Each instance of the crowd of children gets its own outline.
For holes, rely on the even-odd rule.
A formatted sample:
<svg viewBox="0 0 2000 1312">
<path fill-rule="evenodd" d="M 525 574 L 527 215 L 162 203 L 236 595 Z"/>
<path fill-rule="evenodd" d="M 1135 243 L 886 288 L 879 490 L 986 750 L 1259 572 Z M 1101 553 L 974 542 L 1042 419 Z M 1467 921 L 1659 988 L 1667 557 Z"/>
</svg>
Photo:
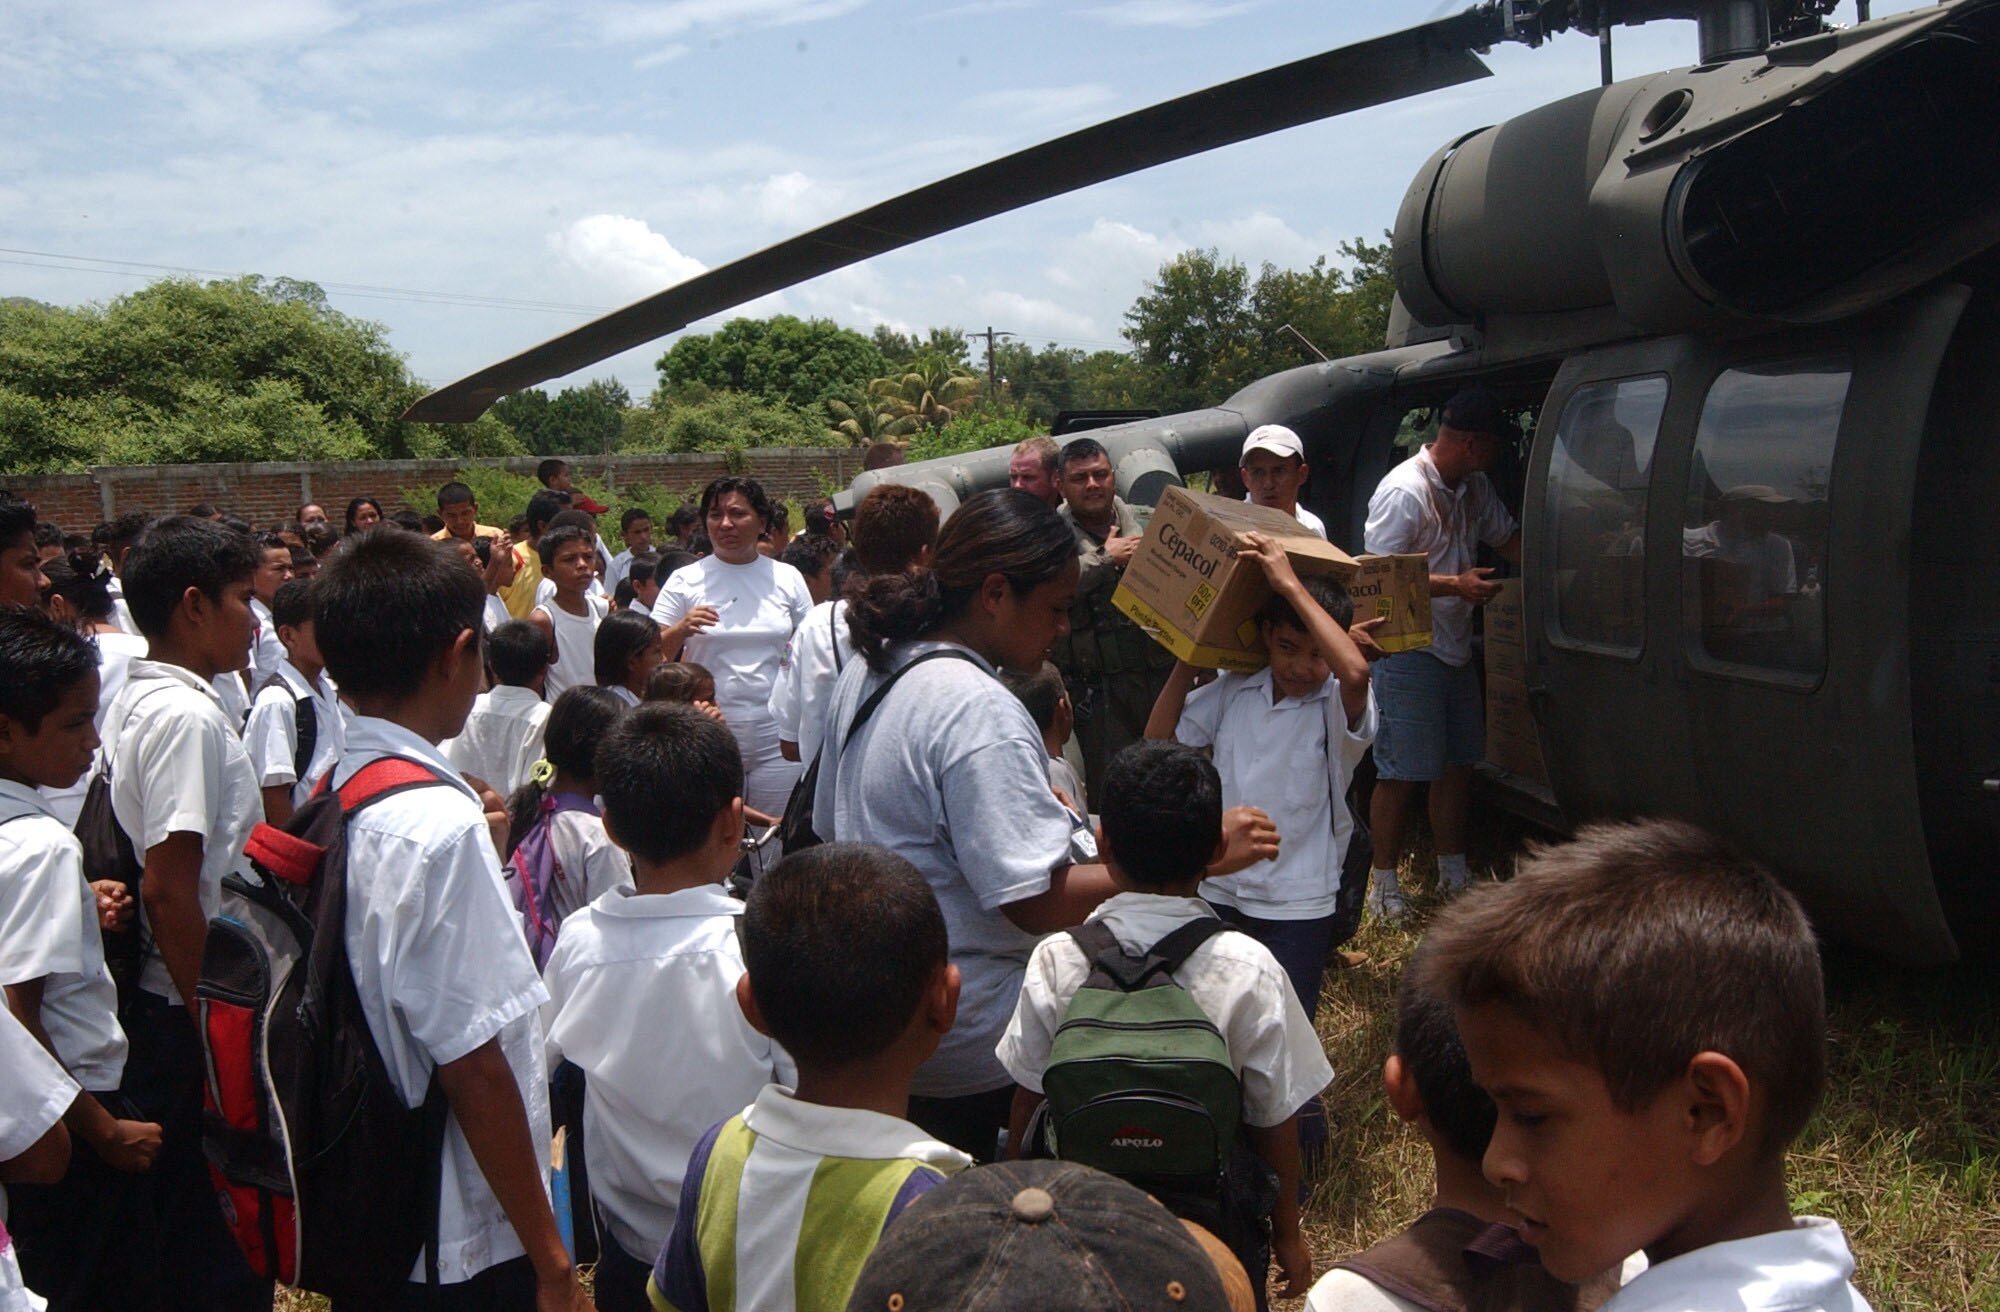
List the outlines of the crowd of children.
<svg viewBox="0 0 2000 1312">
<path fill-rule="evenodd" d="M 223 1208 L 205 1151 L 246 1129 L 225 1117 L 204 962 L 212 918 L 289 895 L 271 853 L 297 849 L 332 798 L 392 761 L 404 780 L 338 820 L 340 953 L 382 1077 L 406 1109 L 438 1108 L 415 1266 L 337 1307 L 604 1309 L 1262 1308 L 1273 1293 L 1322 1312 L 1500 1309 L 1865 1309 L 1837 1226 L 1789 1211 L 1783 1162 L 1824 1081 L 1824 1006 L 1815 938 L 1791 895 L 1707 834 L 1667 821 L 1593 827 L 1441 910 L 1404 974 L 1384 1097 L 1434 1151 L 1435 1205 L 1400 1235 L 1317 1265 L 1298 1217 L 1333 1075 L 1312 1021 L 1338 940 L 1350 780 L 1376 725 L 1369 673 L 1340 588 L 1296 576 L 1272 542 L 1249 542 L 1275 596 L 1259 620 L 1271 665 L 1254 676 L 1175 669 L 1146 729 L 1086 799 L 1062 756 L 1071 708 L 1045 657 L 1076 587 L 1073 535 L 1046 503 L 1018 490 L 972 496 L 942 525 L 927 495 L 887 485 L 862 498 L 844 551 L 817 506 L 791 542 L 753 481 L 720 479 L 673 534 L 710 533 L 685 561 L 653 551 L 651 517 L 628 510 L 615 557 L 554 461 L 519 534 L 483 525 L 468 487 L 446 485 L 432 537 L 359 497 L 337 541 L 322 511 L 266 535 L 206 514 L 113 523 L 85 540 L 47 531 L 29 505 L 0 494 L 0 1309 L 269 1309 L 274 1283 L 236 1241 L 243 1226 L 293 1223 Z M 745 858 L 751 829 L 790 806 L 809 826 L 781 861 Z"/>
</svg>

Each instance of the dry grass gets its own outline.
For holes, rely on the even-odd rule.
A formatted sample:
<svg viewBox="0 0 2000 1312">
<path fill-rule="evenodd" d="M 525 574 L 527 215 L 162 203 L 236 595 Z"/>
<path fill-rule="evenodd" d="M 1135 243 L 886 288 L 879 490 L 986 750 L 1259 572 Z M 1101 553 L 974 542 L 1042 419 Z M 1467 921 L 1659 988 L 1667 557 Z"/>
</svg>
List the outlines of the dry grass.
<svg viewBox="0 0 2000 1312">
<path fill-rule="evenodd" d="M 2000 980 L 1967 967 L 1923 974 L 1853 956 L 1828 962 L 1831 1062 L 1828 1096 L 1791 1156 L 1793 1210 L 1831 1216 L 1845 1228 L 1859 1265 L 1857 1282 L 1876 1307 L 1904 1312 L 2000 1312 Z M 1397 981 L 1429 908 L 1419 899 L 1417 920 L 1408 931 L 1366 926 L 1353 946 L 1371 954 L 1367 964 L 1330 976 L 1317 1024 L 1337 1077 L 1328 1097 L 1331 1139 L 1327 1167 L 1315 1180 L 1305 1219 L 1320 1267 L 1394 1233 L 1428 1205 L 1432 1177 L 1428 1148 L 1397 1122 L 1381 1094 L 1380 1067 L 1387 1050 Z M 324 1301 L 280 1291 L 279 1312 L 322 1312 Z"/>
</svg>

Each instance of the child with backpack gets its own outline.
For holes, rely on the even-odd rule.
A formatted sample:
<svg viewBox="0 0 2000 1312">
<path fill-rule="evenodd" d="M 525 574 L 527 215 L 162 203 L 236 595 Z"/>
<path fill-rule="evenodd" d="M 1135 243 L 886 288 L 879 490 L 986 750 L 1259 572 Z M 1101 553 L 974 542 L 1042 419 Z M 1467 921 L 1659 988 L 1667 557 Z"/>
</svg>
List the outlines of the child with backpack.
<svg viewBox="0 0 2000 1312">
<path fill-rule="evenodd" d="M 651 616 L 617 608 L 600 625 L 594 640 L 593 662 L 596 685 L 610 691 L 629 707 L 638 705 L 643 698 L 651 672 L 663 662 L 659 626 Z"/>
<path fill-rule="evenodd" d="M 345 721 L 334 690 L 327 680 L 313 628 L 311 583 L 296 579 L 279 586 L 268 610 L 286 656 L 257 691 L 243 737 L 260 781 L 265 821 L 281 826 L 337 762 L 343 748 Z"/>
<path fill-rule="evenodd" d="M 525 620 L 510 620 L 495 627 L 486 638 L 486 658 L 492 676 L 492 687 L 478 696 L 459 733 L 441 746 L 447 757 L 460 772 L 489 786 L 504 799 L 525 782 L 534 763 L 540 759 L 550 704 L 543 696 L 551 649 L 546 634 Z"/>
<path fill-rule="evenodd" d="M 632 869 L 624 853 L 609 840 L 599 814 L 594 760 L 599 745 L 617 724 L 626 708 L 610 690 L 594 687 L 572 688 L 556 699 L 547 720 L 542 758 L 531 768 L 529 778 L 508 798 L 507 882 L 536 966 L 545 966 L 564 918 L 607 891 L 632 885 Z"/>
<path fill-rule="evenodd" d="M 220 909 L 223 878 L 248 872 L 243 847 L 263 808 L 256 774 L 238 733 L 240 722 L 215 690 L 219 677 L 234 680 L 248 662 L 252 634 L 251 581 L 259 556 L 249 536 L 205 519 L 176 515 L 149 525 L 128 554 L 124 576 L 126 600 L 150 653 L 129 664 L 126 683 L 103 720 L 106 739 L 101 757 L 108 813 L 87 798 L 78 825 L 91 878 L 132 879 L 130 870 L 93 867 L 89 854 L 102 853 L 122 834 L 137 865 L 138 946 L 129 988 L 121 980 L 120 1015 L 129 1043 L 123 1089 L 142 1118 L 162 1124 L 163 1143 L 154 1167 L 160 1284 L 200 1307 L 269 1308 L 270 1283 L 255 1277 L 230 1237 L 209 1178 L 201 1144 L 203 1052 L 191 1011 L 211 917 Z"/>
<path fill-rule="evenodd" d="M 1009 1142 L 1022 1151 L 1037 1104 L 1046 1099 L 1046 1144 L 1056 1155 L 1130 1178 L 1223 1238 L 1242 1260 L 1261 1296 L 1268 1263 L 1265 1236 L 1285 1279 L 1283 1297 L 1302 1295 L 1312 1275 L 1311 1255 L 1299 1225 L 1298 1110 L 1333 1078 L 1315 1031 L 1274 955 L 1253 937 L 1231 930 L 1197 894 L 1206 867 L 1223 852 L 1223 789 L 1215 767 L 1191 746 L 1141 741 L 1120 752 L 1107 767 L 1101 805 L 1100 852 L 1118 891 L 1074 930 L 1045 937 L 1036 947 L 997 1055 L 1017 1085 Z M 1254 1163 L 1228 1161 L 1238 1137 L 1276 1179 L 1276 1197 L 1253 1188 Z M 1148 1061 L 1130 1037 L 1135 1027 L 1151 1034 L 1158 1061 Z M 1269 1209 L 1269 1232 L 1249 1193 Z"/>
<path fill-rule="evenodd" d="M 878 847 L 835 843 L 790 854 L 752 886 L 742 918 L 741 940 L 747 971 L 736 983 L 735 998 L 752 1025 L 784 1046 L 799 1065 L 794 1089 L 767 1083 L 748 1106 L 700 1137 L 685 1174 L 671 1236 L 661 1251 L 650 1282 L 656 1303 L 691 1312 L 729 1305 L 710 1291 L 734 1289 L 734 1307 L 773 1310 L 845 1306 L 865 1259 L 908 1206 L 972 1164 L 968 1155 L 924 1134 L 905 1118 L 913 1075 L 954 1021 L 959 991 L 958 971 L 949 963 L 944 918 L 925 878 L 908 862 Z"/>
<path fill-rule="evenodd" d="M 591 595 L 596 557 L 593 535 L 585 528 L 567 525 L 550 529 L 536 545 L 545 578 L 552 586 L 551 594 L 534 608 L 527 619 L 548 637 L 554 655 L 546 677 L 545 694 L 552 701 L 569 688 L 594 684 L 594 638 L 609 609 L 604 597 Z"/>
<path fill-rule="evenodd" d="M 345 820 L 346 956 L 366 1025 L 404 1107 L 424 1107 L 433 1082 L 445 1105 L 433 1258 L 438 1286 L 427 1290 L 422 1262 L 378 1305 L 502 1311 L 587 1307 L 547 1197 L 548 1085 L 538 1008 L 548 999 L 508 903 L 481 801 L 436 745 L 460 732 L 482 681 L 483 586 L 448 547 L 414 535 L 376 531 L 343 546 L 314 580 L 314 626 L 326 664 L 356 712 L 331 785 L 336 792 L 385 759 L 411 767 L 424 785 L 387 793 Z"/>
<path fill-rule="evenodd" d="M 751 1101 L 766 1084 L 796 1080 L 790 1059 L 746 1020 L 736 1004 L 744 957 L 736 928 L 743 907 L 721 887 L 738 860 L 743 829 L 741 749 L 725 727 L 689 707 L 647 705 L 626 714 L 604 733 L 596 754 L 595 783 L 604 805 L 603 831 L 630 854 L 632 878 L 567 917 L 546 968 L 549 1059 L 572 1061 L 584 1071 L 584 1159 L 605 1230 L 594 1286 L 600 1307 L 645 1312 L 650 1262 L 674 1227 L 689 1160 L 705 1130 Z M 738 1307 L 765 1306 L 739 1297 Z"/>
<path fill-rule="evenodd" d="M 116 1017 L 117 993 L 105 964 L 95 896 L 85 880 L 79 841 L 51 811 L 36 789 L 66 789 L 90 769 L 96 744 L 97 657 L 88 638 L 27 608 L 0 610 L 0 981 L 13 1015 L 80 1087 L 62 1112 L 72 1140 L 71 1167 L 60 1181 L 11 1189 L 8 1214 L 26 1281 L 60 1311 L 151 1306 L 158 1296 L 154 1225 L 147 1173 L 161 1145 L 160 1125 L 122 1116 L 126 1037 Z"/>
</svg>

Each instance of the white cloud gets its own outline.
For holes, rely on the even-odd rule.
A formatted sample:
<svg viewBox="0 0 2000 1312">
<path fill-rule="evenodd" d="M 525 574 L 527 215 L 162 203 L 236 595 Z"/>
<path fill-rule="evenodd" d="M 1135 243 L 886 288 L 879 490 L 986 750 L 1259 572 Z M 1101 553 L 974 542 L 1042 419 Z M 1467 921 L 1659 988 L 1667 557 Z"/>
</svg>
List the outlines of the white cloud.
<svg viewBox="0 0 2000 1312">
<path fill-rule="evenodd" d="M 1215 247 L 1225 255 L 1240 260 L 1254 272 L 1265 261 L 1287 268 L 1306 268 L 1322 254 L 1331 255 L 1334 249 L 1325 243 L 1301 235 L 1275 215 L 1261 211 L 1238 217 L 1199 223 L 1192 228 L 1198 245 Z"/>
<path fill-rule="evenodd" d="M 1082 15 L 1115 27 L 1168 27 L 1186 29 L 1200 28 L 1248 12 L 1257 7 L 1256 0 L 1233 0 L 1227 3 L 1216 0 L 1118 0 L 1114 3 L 1095 6 L 1079 11 Z"/>
<path fill-rule="evenodd" d="M 1127 223 L 1098 218 L 1089 230 L 1063 241 L 1056 249 L 1055 258 L 1042 272 L 1055 287 L 1075 292 L 1115 288 L 1129 289 L 1127 299 L 1169 259 L 1189 245 L 1175 237 L 1164 237 Z"/>
<path fill-rule="evenodd" d="M 706 265 L 678 250 L 664 235 L 656 232 L 643 220 L 612 214 L 599 214 L 576 220 L 548 239 L 550 248 L 566 262 L 605 289 L 625 299 L 646 296 L 705 272 Z"/>
<path fill-rule="evenodd" d="M 584 21 L 594 25 L 604 40 L 621 43 L 675 40 L 695 31 L 708 31 L 717 35 L 745 29 L 782 27 L 837 18 L 863 6 L 868 0 L 671 0 L 667 3 L 608 3 L 585 7 L 580 13 Z"/>
<path fill-rule="evenodd" d="M 974 307 L 980 311 L 982 322 L 989 321 L 1002 331 L 1012 332 L 1031 342 L 1052 339 L 1095 339 L 1105 336 L 1105 330 L 1091 315 L 1048 299 L 1029 296 L 1018 292 L 998 289 L 978 294 L 973 301 Z"/>
<path fill-rule="evenodd" d="M 351 18 L 330 0 L 92 0 L 88 4 L 60 7 L 88 23 L 96 39 L 109 43 L 147 49 L 214 50 L 293 45 L 322 38 L 346 25 Z"/>
<path fill-rule="evenodd" d="M 962 108 L 970 115 L 1004 117 L 1026 125 L 1045 125 L 1070 122 L 1094 114 L 1116 98 L 1113 90 L 1100 84 L 1091 83 L 1065 86 L 1016 88 L 979 94 L 968 99 Z"/>
</svg>

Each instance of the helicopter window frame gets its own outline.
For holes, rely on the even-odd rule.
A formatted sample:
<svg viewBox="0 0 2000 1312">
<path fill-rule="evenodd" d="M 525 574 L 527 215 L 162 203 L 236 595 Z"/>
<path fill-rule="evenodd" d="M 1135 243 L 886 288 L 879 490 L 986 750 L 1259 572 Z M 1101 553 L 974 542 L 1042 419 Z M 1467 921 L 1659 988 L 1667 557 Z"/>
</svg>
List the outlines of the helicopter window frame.
<svg viewBox="0 0 2000 1312">
<path fill-rule="evenodd" d="M 1644 659 L 1647 626 L 1646 543 L 1649 534 L 1652 477 L 1667 409 L 1674 395 L 1674 380 L 1667 370 L 1651 370 L 1641 373 L 1583 380 L 1565 398 L 1552 436 L 1544 495 L 1545 539 L 1553 566 L 1554 585 L 1545 628 L 1550 644 L 1560 649 L 1632 663 Z M 1564 524 L 1574 511 L 1585 508 L 1576 495 L 1592 486 L 1625 494 L 1638 511 L 1638 533 L 1625 541 L 1637 551 L 1621 552 L 1607 550 L 1594 558 L 1601 563 L 1626 558 L 1637 562 L 1636 571 L 1575 568 L 1571 586 L 1564 586 Z M 1564 439 L 1572 434 L 1573 417 L 1596 409 L 1631 437 L 1637 487 L 1614 488 L 1572 455 Z M 1619 393 L 1635 385 L 1657 385 L 1657 407 L 1650 395 L 1637 403 L 1650 411 L 1651 431 L 1645 438 L 1643 462 L 1639 452 L 1640 434 L 1611 413 L 1621 400 Z M 1604 626 L 1590 633 L 1582 623 L 1565 624 L 1589 616 L 1604 618 L 1605 608 L 1585 605 L 1582 599 L 1594 589 L 1596 601 L 1629 607 L 1629 626 Z M 1622 627 L 1631 630 L 1630 642 L 1608 635 Z M 1577 604 L 1567 604 L 1573 592 Z"/>
<path fill-rule="evenodd" d="M 1683 653 L 1691 668 L 1708 675 L 1801 693 L 1814 693 L 1824 682 L 1828 666 L 1825 598 L 1830 584 L 1831 509 L 1847 409 L 1853 398 L 1857 360 L 1852 350 L 1824 350 L 1730 361 L 1718 368 L 1706 383 L 1691 445 L 1681 521 L 1681 629 Z M 1788 512 L 1801 523 L 1769 528 L 1764 535 L 1786 540 L 1792 574 L 1785 628 L 1749 635 L 1742 655 L 1711 649 L 1710 637 L 1722 627 L 1707 622 L 1711 598 L 1691 535 L 1710 526 L 1709 509 L 1728 500 L 1723 489 L 1708 493 L 1708 460 L 1717 444 L 1713 416 L 1718 390 L 1728 380 L 1744 378 L 1796 378 L 1804 375 L 1839 379 L 1830 422 L 1817 429 L 1826 435 L 1817 461 L 1791 467 L 1785 472 L 1804 478 L 1803 489 L 1818 496 L 1815 501 L 1755 499 L 1774 506 L 1804 507 Z M 1743 443 L 1747 429 L 1721 433 L 1721 443 Z M 1797 399 L 1780 396 L 1761 399 L 1763 409 Z M 1811 631 L 1801 630 L 1799 617 L 1816 614 Z M 1806 656 L 1804 661 L 1776 659 L 1789 650 Z M 1776 493 L 1770 485 L 1745 485 L 1745 489 Z M 1773 659 L 1754 658 L 1759 642 Z M 1816 466 L 1822 471 L 1816 483 L 1811 477 Z"/>
</svg>

